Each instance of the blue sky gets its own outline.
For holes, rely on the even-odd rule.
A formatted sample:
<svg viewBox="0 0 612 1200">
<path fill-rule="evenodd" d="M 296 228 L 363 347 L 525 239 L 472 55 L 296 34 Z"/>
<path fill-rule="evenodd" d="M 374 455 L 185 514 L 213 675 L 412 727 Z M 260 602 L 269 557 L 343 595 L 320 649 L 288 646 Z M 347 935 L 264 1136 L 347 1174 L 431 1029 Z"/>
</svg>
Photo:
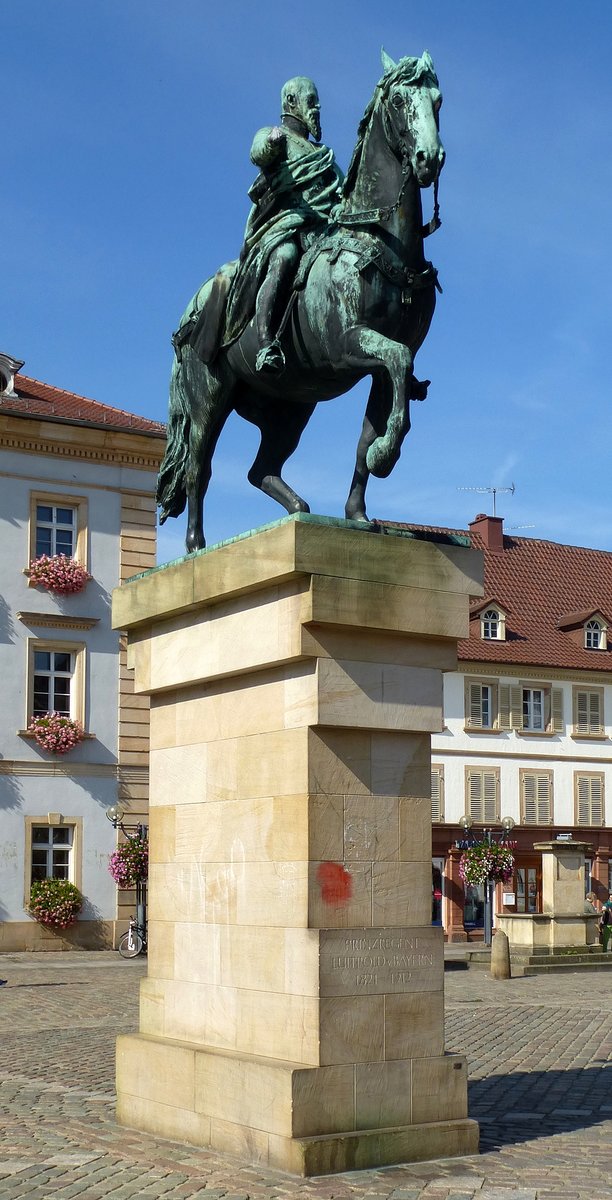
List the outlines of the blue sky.
<svg viewBox="0 0 612 1200">
<path fill-rule="evenodd" d="M 26 360 L 25 374 L 156 419 L 165 419 L 172 332 L 190 296 L 216 267 L 239 252 L 254 172 L 248 154 L 254 130 L 278 119 L 280 87 L 292 74 L 311 74 L 321 91 L 323 138 L 346 169 L 361 115 L 379 78 L 381 44 L 394 58 L 430 49 L 445 94 L 440 126 L 448 157 L 440 185 L 443 227 L 427 244 L 445 290 L 417 362 L 417 375 L 433 380 L 427 403 L 413 406 L 413 426 L 391 478 L 370 483 L 370 516 L 462 527 L 479 511 L 492 511 L 492 497 L 459 489 L 516 485 L 515 495 L 498 495 L 497 510 L 521 534 L 612 549 L 609 473 L 612 202 L 612 6 L 608 0 L 503 0 L 311 0 L 307 5 L 239 0 L 146 0 L 21 0 L 3 7 L 0 349 Z M 362 384 L 347 397 L 320 405 L 284 474 L 317 512 L 342 516 L 368 388 Z M 235 417 L 228 422 L 217 452 L 205 519 L 209 544 L 282 515 L 281 509 L 246 483 L 246 474 L 256 450 L 256 431 Z M 161 530 L 160 560 L 182 553 L 182 518 Z"/>
</svg>

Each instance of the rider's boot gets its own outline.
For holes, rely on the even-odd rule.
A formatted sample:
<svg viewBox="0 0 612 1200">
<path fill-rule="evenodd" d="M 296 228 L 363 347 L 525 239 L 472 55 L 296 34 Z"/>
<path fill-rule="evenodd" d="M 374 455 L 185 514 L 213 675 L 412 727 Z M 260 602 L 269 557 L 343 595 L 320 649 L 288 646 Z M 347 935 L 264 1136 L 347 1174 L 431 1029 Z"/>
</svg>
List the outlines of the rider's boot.
<svg viewBox="0 0 612 1200">
<path fill-rule="evenodd" d="M 276 338 L 273 341 L 261 348 L 257 355 L 255 363 L 256 370 L 263 373 L 276 374 L 280 374 L 283 370 L 285 366 L 285 357 L 280 344 Z"/>
</svg>

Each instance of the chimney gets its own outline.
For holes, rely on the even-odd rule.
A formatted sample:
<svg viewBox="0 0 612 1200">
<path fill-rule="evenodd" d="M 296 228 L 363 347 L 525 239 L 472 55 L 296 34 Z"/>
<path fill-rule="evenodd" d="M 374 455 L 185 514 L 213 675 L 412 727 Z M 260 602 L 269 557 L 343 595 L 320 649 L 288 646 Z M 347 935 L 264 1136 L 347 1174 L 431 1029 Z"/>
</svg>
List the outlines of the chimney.
<svg viewBox="0 0 612 1200">
<path fill-rule="evenodd" d="M 497 553 L 502 553 L 504 549 L 503 536 L 503 518 L 499 517 L 492 517 L 481 513 L 476 516 L 474 520 L 469 525 L 470 532 L 477 533 L 487 549 L 492 552 Z"/>
</svg>

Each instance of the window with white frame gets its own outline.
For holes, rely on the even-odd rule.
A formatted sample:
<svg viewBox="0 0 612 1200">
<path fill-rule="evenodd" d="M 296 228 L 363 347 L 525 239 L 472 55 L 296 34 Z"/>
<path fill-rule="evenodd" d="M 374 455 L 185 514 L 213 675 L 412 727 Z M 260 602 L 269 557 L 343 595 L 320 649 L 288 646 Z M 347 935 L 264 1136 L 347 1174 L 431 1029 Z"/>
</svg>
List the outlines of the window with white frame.
<svg viewBox="0 0 612 1200">
<path fill-rule="evenodd" d="M 505 640 L 505 615 L 498 608 L 491 606 L 486 609 L 481 615 L 481 637 L 485 640 Z"/>
<path fill-rule="evenodd" d="M 31 882 L 48 878 L 72 880 L 73 827 L 67 824 L 57 825 L 33 825 L 31 832 Z"/>
<path fill-rule="evenodd" d="M 73 557 L 76 546 L 77 522 L 77 510 L 73 507 L 66 507 L 44 503 L 36 503 L 35 558 L 45 554 L 49 556 L 62 555 Z"/>
<path fill-rule="evenodd" d="M 32 638 L 28 640 L 28 660 L 27 664 L 28 678 L 26 722 L 26 728 L 32 717 L 51 712 L 57 712 L 78 721 L 85 729 L 85 646 L 81 643 L 66 642 L 59 640 L 53 641 Z"/>
<path fill-rule="evenodd" d="M 465 692 L 465 723 L 467 729 L 490 730 L 496 729 L 498 720 L 498 687 L 496 681 L 466 679 Z"/>
<path fill-rule="evenodd" d="M 591 618 L 586 624 L 584 628 L 585 636 L 585 648 L 593 650 L 605 650 L 607 647 L 607 630 L 603 622 L 595 618 Z"/>
<path fill-rule="evenodd" d="M 548 684 L 522 684 L 520 691 L 521 719 L 519 727 L 523 732 L 534 733 L 544 733 L 561 732 L 563 728 L 563 696 L 562 689 L 551 688 Z M 511 705 L 515 707 L 514 699 L 511 695 Z"/>
<path fill-rule="evenodd" d="M 523 688 L 522 695 L 523 729 L 531 731 L 544 732 L 546 727 L 545 689 L 541 688 Z"/>
<path fill-rule="evenodd" d="M 574 776 L 575 798 L 575 810 L 576 824 L 582 826 L 604 826 L 604 774 L 599 772 L 576 772 Z"/>
<path fill-rule="evenodd" d="M 603 736 L 605 732 L 604 719 L 604 688 L 586 688 L 574 687 L 573 692 L 573 730 L 574 736 Z"/>
<path fill-rule="evenodd" d="M 30 497 L 30 537 L 29 556 L 30 560 L 46 555 L 50 557 L 61 555 L 76 559 L 85 566 L 87 565 L 87 516 L 88 506 L 86 497 L 40 492 L 31 492 Z"/>
<path fill-rule="evenodd" d="M 52 711 L 72 717 L 74 704 L 72 681 L 74 676 L 74 654 L 63 650 L 35 649 L 33 653 L 34 672 L 33 677 L 33 688 L 32 717 Z"/>
<path fill-rule="evenodd" d="M 553 772 L 545 770 L 520 770 L 521 803 L 521 819 L 523 824 L 540 825 L 552 824 L 553 800 Z"/>
<path fill-rule="evenodd" d="M 485 825 L 498 822 L 500 818 L 499 814 L 500 806 L 499 798 L 500 786 L 499 768 L 466 768 L 466 815 L 470 816 L 474 822 Z"/>
<path fill-rule="evenodd" d="M 444 818 L 444 767 L 441 765 L 432 765 L 431 770 L 431 785 L 432 819 L 433 822 L 441 822 Z"/>
</svg>

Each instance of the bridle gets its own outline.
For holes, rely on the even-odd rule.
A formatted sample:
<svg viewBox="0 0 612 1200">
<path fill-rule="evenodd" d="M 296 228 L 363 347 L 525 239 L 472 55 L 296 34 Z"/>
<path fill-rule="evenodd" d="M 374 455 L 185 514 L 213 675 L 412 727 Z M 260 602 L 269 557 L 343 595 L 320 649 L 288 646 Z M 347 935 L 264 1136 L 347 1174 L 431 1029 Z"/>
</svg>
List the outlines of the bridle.
<svg viewBox="0 0 612 1200">
<path fill-rule="evenodd" d="M 333 215 L 337 224 L 351 228 L 370 224 L 383 224 L 388 222 L 401 205 L 408 180 L 413 170 L 410 161 L 410 155 L 406 140 L 409 131 L 405 128 L 397 132 L 393 127 L 388 108 L 388 95 L 384 95 L 382 118 L 385 135 L 388 145 L 393 148 L 394 139 L 400 154 L 402 177 L 399 193 L 395 202 L 388 207 L 365 210 L 344 215 Z M 438 172 L 433 184 L 434 211 L 431 220 L 422 226 L 422 237 L 426 238 L 435 232 L 441 226 L 439 199 L 438 201 L 439 178 Z"/>
</svg>

